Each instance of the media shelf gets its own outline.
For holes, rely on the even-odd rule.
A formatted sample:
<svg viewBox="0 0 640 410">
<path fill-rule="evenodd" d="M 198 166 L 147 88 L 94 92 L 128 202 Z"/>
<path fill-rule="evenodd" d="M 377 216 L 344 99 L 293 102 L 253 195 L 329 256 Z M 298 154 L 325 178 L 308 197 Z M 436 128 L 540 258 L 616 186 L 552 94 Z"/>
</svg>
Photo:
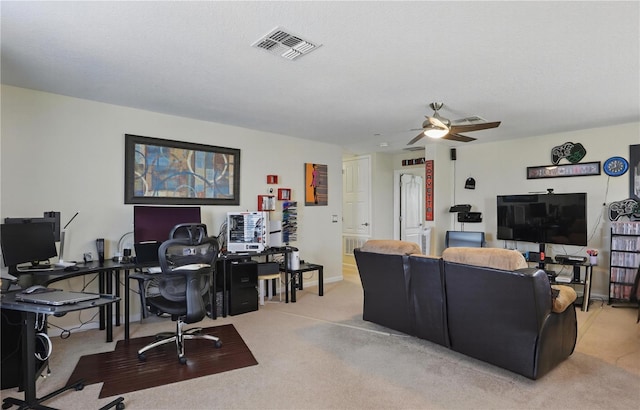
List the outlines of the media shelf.
<svg viewBox="0 0 640 410">
<path fill-rule="evenodd" d="M 613 222 L 611 228 L 610 266 L 609 285 L 609 304 L 616 303 L 625 303 L 630 302 L 631 297 L 631 293 L 636 275 L 640 266 L 640 222 L 630 222 Z"/>
</svg>

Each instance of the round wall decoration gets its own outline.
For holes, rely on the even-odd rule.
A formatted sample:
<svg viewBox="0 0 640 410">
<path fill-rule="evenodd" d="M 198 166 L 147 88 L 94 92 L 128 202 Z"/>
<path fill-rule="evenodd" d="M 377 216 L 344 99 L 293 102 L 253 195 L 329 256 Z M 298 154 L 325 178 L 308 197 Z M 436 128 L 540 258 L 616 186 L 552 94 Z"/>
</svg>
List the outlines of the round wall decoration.
<svg viewBox="0 0 640 410">
<path fill-rule="evenodd" d="M 627 160 L 619 156 L 615 156 L 608 159 L 604 162 L 603 169 L 606 174 L 610 176 L 620 176 L 627 172 L 629 165 Z"/>
</svg>

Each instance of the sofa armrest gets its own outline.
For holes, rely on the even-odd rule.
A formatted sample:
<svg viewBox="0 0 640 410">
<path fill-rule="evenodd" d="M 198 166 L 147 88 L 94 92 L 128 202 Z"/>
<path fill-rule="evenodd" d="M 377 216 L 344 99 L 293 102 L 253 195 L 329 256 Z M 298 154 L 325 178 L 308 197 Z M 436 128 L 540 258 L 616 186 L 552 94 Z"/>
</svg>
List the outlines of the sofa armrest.
<svg viewBox="0 0 640 410">
<path fill-rule="evenodd" d="M 558 295 L 553 298 L 553 304 L 552 311 L 556 313 L 560 313 L 565 311 L 567 307 L 571 305 L 577 299 L 577 295 L 575 291 L 572 287 L 563 285 L 552 285 L 551 288 L 558 291 Z"/>
</svg>

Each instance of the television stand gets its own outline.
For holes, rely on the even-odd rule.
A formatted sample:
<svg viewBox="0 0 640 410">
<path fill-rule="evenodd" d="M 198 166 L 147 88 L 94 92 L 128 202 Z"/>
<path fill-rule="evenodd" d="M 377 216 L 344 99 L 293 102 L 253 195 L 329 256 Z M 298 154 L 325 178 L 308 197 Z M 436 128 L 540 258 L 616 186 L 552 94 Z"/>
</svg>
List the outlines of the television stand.
<svg viewBox="0 0 640 410">
<path fill-rule="evenodd" d="M 581 310 L 586 312 L 588 310 L 590 299 L 593 265 L 587 262 L 579 264 L 571 263 L 545 262 L 546 265 L 553 265 L 558 266 L 571 267 L 571 276 L 559 275 L 556 271 L 548 269 L 542 268 L 548 276 L 551 284 L 577 286 L 582 286 L 583 294 L 576 299 L 576 304 L 581 306 Z M 584 279 L 581 279 L 582 274 L 581 274 L 584 269 Z"/>
</svg>

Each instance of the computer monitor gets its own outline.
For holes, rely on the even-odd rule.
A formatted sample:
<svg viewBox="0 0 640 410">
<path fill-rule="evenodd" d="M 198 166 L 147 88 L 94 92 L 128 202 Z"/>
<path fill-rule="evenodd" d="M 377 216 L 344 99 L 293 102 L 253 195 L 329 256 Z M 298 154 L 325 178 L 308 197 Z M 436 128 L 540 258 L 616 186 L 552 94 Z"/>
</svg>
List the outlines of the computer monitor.
<svg viewBox="0 0 640 410">
<path fill-rule="evenodd" d="M 43 217 L 6 217 L 4 221 L 5 224 L 31 223 L 44 222 L 51 223 L 52 229 L 54 236 L 55 242 L 60 241 L 60 227 L 59 220 L 52 216 L 51 217 L 45 216 Z"/>
<path fill-rule="evenodd" d="M 9 273 L 14 273 L 18 272 L 17 265 L 26 263 L 30 263 L 31 267 L 36 267 L 43 262 L 48 265 L 49 258 L 56 257 L 57 254 L 52 224 L 49 222 L 33 222 L 31 223 L 1 224 L 0 228 L 0 244 L 5 265 L 9 268 Z"/>
<path fill-rule="evenodd" d="M 136 243 L 152 241 L 164 242 L 169 239 L 171 230 L 178 224 L 187 223 L 192 223 L 199 224 L 201 221 L 201 211 L 200 207 L 183 207 L 161 206 L 134 206 L 134 240 Z"/>
<path fill-rule="evenodd" d="M 484 232 L 462 231 L 446 231 L 446 240 L 445 247 L 484 247 L 485 243 L 485 236 Z"/>
</svg>

